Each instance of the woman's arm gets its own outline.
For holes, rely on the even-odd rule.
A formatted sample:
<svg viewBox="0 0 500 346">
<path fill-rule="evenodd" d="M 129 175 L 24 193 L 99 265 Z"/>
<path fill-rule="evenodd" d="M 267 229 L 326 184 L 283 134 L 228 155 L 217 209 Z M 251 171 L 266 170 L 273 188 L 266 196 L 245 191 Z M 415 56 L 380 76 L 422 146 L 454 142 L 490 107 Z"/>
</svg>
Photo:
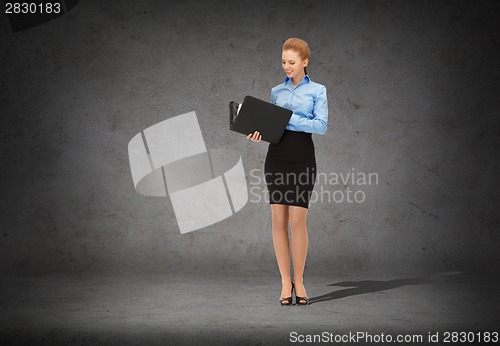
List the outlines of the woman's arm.
<svg viewBox="0 0 500 346">
<path fill-rule="evenodd" d="M 313 109 L 313 119 L 309 119 L 305 117 L 302 117 L 294 113 L 292 115 L 288 123 L 302 131 L 306 132 L 315 133 L 321 135 L 325 134 L 327 130 L 328 118 L 328 104 L 327 99 L 326 88 L 323 86 L 320 90 L 314 104 Z"/>
</svg>

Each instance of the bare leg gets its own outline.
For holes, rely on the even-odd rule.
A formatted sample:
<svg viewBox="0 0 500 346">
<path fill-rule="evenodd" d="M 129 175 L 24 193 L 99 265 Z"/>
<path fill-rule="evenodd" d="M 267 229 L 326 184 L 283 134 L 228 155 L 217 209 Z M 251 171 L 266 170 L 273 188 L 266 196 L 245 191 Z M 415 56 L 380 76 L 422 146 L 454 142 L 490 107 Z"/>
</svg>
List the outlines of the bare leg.
<svg viewBox="0 0 500 346">
<path fill-rule="evenodd" d="M 308 245 L 308 234 L 306 224 L 308 210 L 309 209 L 297 206 L 290 206 L 289 212 L 292 237 L 292 257 L 294 273 L 294 277 L 295 291 L 297 296 L 303 297 L 307 296 L 303 281 L 303 277 Z M 306 303 L 302 299 L 301 303 Z"/>
<path fill-rule="evenodd" d="M 290 250 L 288 230 L 288 222 L 289 218 L 288 205 L 278 204 L 271 204 L 272 210 L 272 217 L 273 239 L 277 261 L 281 275 L 282 283 L 282 291 L 280 297 L 284 298 L 289 297 L 292 289 L 290 270 Z"/>
</svg>

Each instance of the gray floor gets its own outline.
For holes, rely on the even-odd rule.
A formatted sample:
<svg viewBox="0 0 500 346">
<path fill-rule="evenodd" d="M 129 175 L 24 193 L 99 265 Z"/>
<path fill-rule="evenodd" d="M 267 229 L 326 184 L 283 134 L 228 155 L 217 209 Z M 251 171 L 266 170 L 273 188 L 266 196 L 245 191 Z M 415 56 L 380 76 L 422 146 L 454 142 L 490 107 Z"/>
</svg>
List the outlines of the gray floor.
<svg viewBox="0 0 500 346">
<path fill-rule="evenodd" d="M 2 343 L 49 344 L 208 344 L 296 344 L 292 336 L 332 333 L 333 337 L 361 332 L 374 338 L 389 335 L 420 335 L 426 340 L 428 332 L 439 332 L 442 343 L 445 331 L 499 331 L 498 275 L 481 273 L 455 272 L 397 274 L 387 273 L 315 273 L 308 271 L 305 276 L 305 284 L 312 303 L 308 306 L 281 307 L 278 302 L 281 286 L 277 273 L 236 273 L 232 272 L 204 273 L 175 273 L 128 275 L 72 275 L 6 276 L 1 278 L 0 294 L 1 304 L 0 319 Z M 368 340 L 359 338 L 358 344 Z"/>
</svg>

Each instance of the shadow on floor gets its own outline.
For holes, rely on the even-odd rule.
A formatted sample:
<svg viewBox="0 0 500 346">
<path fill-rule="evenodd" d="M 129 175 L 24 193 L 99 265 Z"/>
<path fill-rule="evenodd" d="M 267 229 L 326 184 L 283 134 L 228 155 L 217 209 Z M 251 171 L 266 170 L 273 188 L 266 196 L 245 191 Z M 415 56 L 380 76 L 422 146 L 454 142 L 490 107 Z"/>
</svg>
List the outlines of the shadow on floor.
<svg viewBox="0 0 500 346">
<path fill-rule="evenodd" d="M 453 271 L 449 272 L 435 273 L 419 277 L 402 279 L 398 279 L 383 281 L 368 280 L 358 281 L 344 281 L 328 285 L 329 286 L 333 286 L 352 287 L 347 289 L 334 291 L 323 295 L 310 298 L 310 304 L 342 298 L 350 296 L 368 293 L 383 291 L 409 285 L 417 285 L 434 283 L 445 280 L 449 277 L 462 274 L 462 272 Z"/>
</svg>

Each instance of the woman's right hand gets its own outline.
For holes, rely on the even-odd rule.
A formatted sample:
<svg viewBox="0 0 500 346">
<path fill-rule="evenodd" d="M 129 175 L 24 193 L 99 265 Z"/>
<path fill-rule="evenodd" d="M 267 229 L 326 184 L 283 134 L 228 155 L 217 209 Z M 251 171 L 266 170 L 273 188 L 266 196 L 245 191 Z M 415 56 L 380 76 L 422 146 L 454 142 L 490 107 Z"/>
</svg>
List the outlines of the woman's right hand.
<svg viewBox="0 0 500 346">
<path fill-rule="evenodd" d="M 251 132 L 247 137 L 247 139 L 249 139 L 255 142 L 259 142 L 261 140 L 262 136 L 260 133 L 261 132 L 256 131 L 252 134 Z"/>
</svg>

